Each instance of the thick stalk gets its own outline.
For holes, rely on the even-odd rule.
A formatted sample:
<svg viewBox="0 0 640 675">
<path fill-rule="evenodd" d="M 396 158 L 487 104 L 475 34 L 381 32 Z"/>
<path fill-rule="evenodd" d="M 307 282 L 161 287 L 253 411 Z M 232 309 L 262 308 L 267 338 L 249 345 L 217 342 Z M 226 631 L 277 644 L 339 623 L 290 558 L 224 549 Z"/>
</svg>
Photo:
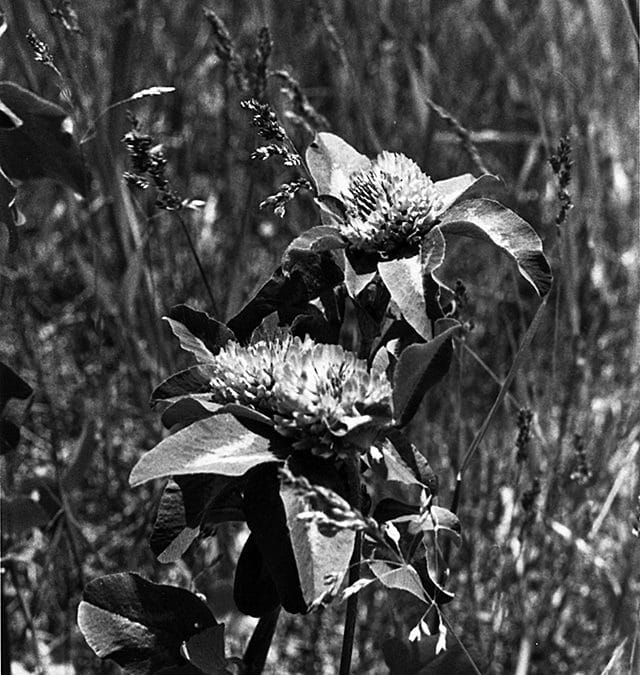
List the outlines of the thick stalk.
<svg viewBox="0 0 640 675">
<path fill-rule="evenodd" d="M 267 656 L 271 645 L 281 608 L 278 606 L 275 610 L 260 618 L 254 630 L 243 657 L 243 662 L 246 668 L 245 675 L 260 675 L 263 671 Z"/>
<path fill-rule="evenodd" d="M 352 655 L 358 609 L 358 592 L 348 597 L 347 603 L 339 675 L 350 675 Z M 346 464 L 348 488 L 348 500 L 355 509 L 360 509 L 360 498 L 361 486 L 359 457 L 356 455 L 354 459 Z M 350 563 L 348 585 L 351 585 L 358 581 L 360 577 L 362 534 L 358 531 L 355 538 L 354 549 Z"/>
</svg>

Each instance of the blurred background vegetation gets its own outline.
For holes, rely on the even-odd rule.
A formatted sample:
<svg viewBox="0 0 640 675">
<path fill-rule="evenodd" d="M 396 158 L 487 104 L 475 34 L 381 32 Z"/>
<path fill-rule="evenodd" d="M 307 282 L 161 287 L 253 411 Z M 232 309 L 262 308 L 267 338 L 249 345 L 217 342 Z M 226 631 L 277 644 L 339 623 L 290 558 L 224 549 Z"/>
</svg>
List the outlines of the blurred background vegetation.
<svg viewBox="0 0 640 675">
<path fill-rule="evenodd" d="M 330 129 L 370 156 L 383 148 L 406 153 L 436 179 L 484 168 L 505 180 L 501 200 L 531 222 L 543 238 L 556 278 L 545 321 L 463 487 L 461 511 L 465 543 L 454 558 L 450 586 L 457 596 L 444 612 L 484 673 L 599 673 L 640 672 L 638 546 L 640 439 L 640 236 L 638 224 L 638 44 L 628 3 L 567 0 L 316 0 L 309 2 L 218 0 L 210 5 L 227 27 L 239 56 L 252 62 L 261 26 L 269 26 L 273 43 L 267 69 L 289 73 L 270 75 L 264 97 L 275 107 L 301 151 L 312 138 L 310 126 Z M 131 0 L 81 2 L 3 0 L 7 30 L 1 41 L 0 79 L 13 81 L 71 110 L 94 183 L 85 204 L 55 181 L 23 184 L 18 202 L 26 217 L 17 251 L 4 262 L 1 279 L 1 357 L 37 390 L 18 451 L 3 458 L 3 494 L 37 494 L 50 522 L 34 530 L 3 531 L 3 591 L 14 672 L 114 672 L 90 653 L 74 623 L 83 584 L 101 574 L 127 570 L 205 592 L 239 648 L 250 627 L 231 607 L 230 583 L 238 531 L 229 529 L 190 550 L 182 564 L 162 566 L 147 547 L 160 485 L 130 490 L 127 476 L 138 456 L 160 439 L 160 422 L 147 403 L 153 386 L 185 364 L 160 317 L 174 304 L 185 302 L 225 319 L 234 314 L 258 282 L 272 272 L 288 240 L 318 222 L 310 193 L 302 193 L 282 219 L 257 206 L 296 170 L 249 159 L 259 141 L 239 103 L 249 95 L 203 14 L 203 1 Z M 441 503 L 448 506 L 460 460 L 490 407 L 538 301 L 506 261 L 479 244 L 461 243 L 444 279 L 467 287 L 462 317 L 475 327 L 459 346 L 449 378 L 429 396 L 413 435 L 440 477 Z M 130 127 L 127 109 L 168 153 L 167 174 L 179 194 L 205 203 L 183 219 L 212 289 L 213 307 L 178 218 L 155 207 L 152 195 L 130 189 L 121 176 L 129 167 L 122 137 Z M 333 673 L 337 662 L 343 607 L 281 621 L 269 663 L 273 673 Z M 389 635 L 406 635 L 420 613 L 406 599 L 371 590 L 362 604 L 354 673 L 384 673 L 380 645 Z M 569 190 L 574 206 L 564 224 L 556 226 L 558 182 L 547 160 L 566 135 L 574 162 Z M 30 28 L 47 44 L 63 79 L 35 59 L 25 35 Z M 106 109 L 139 90 L 156 85 L 176 87 L 173 93 Z M 518 410 L 533 412 L 532 438 L 517 451 Z M 318 116 L 303 116 L 290 76 L 296 79 Z M 65 481 L 64 468 L 80 455 L 78 477 Z"/>
</svg>

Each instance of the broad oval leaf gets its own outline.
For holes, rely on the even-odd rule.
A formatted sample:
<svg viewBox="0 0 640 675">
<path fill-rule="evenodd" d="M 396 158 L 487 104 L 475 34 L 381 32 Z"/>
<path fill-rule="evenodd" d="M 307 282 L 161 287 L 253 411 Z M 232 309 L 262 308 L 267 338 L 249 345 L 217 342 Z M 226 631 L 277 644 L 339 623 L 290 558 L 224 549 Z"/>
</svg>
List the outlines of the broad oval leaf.
<svg viewBox="0 0 640 675">
<path fill-rule="evenodd" d="M 233 332 L 224 324 L 210 316 L 206 313 L 195 309 L 187 305 L 182 304 L 171 308 L 168 317 L 164 317 L 170 324 L 173 332 L 179 340 L 182 348 L 194 354 L 198 362 L 203 363 L 210 362 L 213 356 L 230 340 L 236 339 Z"/>
<path fill-rule="evenodd" d="M 299 516 L 309 510 L 305 501 L 299 496 L 291 485 L 283 483 L 280 488 L 280 495 L 284 506 L 288 528 L 298 571 L 303 597 L 311 608 L 329 601 L 335 596 L 348 570 L 355 543 L 355 532 L 348 530 L 339 531 L 332 537 L 324 536 L 319 530 L 317 524 L 312 521 L 299 519 Z"/>
<path fill-rule="evenodd" d="M 151 404 L 161 401 L 175 402 L 180 398 L 194 394 L 203 394 L 209 391 L 210 387 L 211 371 L 207 369 L 206 365 L 196 365 L 172 375 L 157 386 L 153 391 L 151 395 Z"/>
<path fill-rule="evenodd" d="M 415 331 L 425 339 L 429 339 L 431 332 L 431 323 L 428 318 L 423 289 L 421 264 L 419 256 L 387 261 L 378 263 L 378 271 L 393 300 L 398 306 L 404 318 Z"/>
<path fill-rule="evenodd" d="M 369 168 L 371 161 L 338 136 L 327 132 L 319 132 L 306 151 L 306 162 L 317 189 L 318 195 L 330 195 L 340 199 L 342 192 L 348 187 L 350 175 L 357 171 Z"/>
<path fill-rule="evenodd" d="M 433 227 L 425 236 L 422 240 L 420 246 L 420 258 L 422 276 L 433 273 L 444 261 L 446 250 L 446 243 L 443 234 L 439 227 Z"/>
<path fill-rule="evenodd" d="M 234 579 L 234 600 L 238 609 L 247 616 L 260 617 L 265 616 L 277 608 L 280 604 L 279 595 L 272 576 L 267 566 L 264 558 L 257 544 L 255 535 L 251 533 L 244 545 L 237 563 Z"/>
<path fill-rule="evenodd" d="M 484 174 L 476 179 L 473 175 L 468 173 L 435 182 L 435 187 L 440 195 L 443 206 L 443 212 L 450 208 L 453 204 L 464 199 L 468 199 L 479 195 L 488 190 L 494 190 L 500 186 L 501 182 L 499 178 L 491 174 Z"/>
<path fill-rule="evenodd" d="M 233 476 L 239 476 L 258 464 L 277 460 L 276 456 L 269 449 L 269 441 L 250 432 L 230 415 L 224 414 L 198 421 L 168 437 L 142 456 L 132 470 L 129 483 L 134 487 L 153 479 L 175 475 L 211 473 Z"/>
<path fill-rule="evenodd" d="M 277 464 L 273 463 L 268 465 L 255 468 L 247 474 L 243 503 L 247 523 L 273 580 L 281 603 L 284 609 L 291 613 L 303 613 L 307 611 L 308 605 L 303 595 L 286 516 L 285 507 L 280 495 L 280 483 Z"/>
<path fill-rule="evenodd" d="M 452 354 L 451 338 L 462 328 L 457 324 L 446 329 L 429 342 L 411 345 L 402 351 L 395 368 L 393 378 L 393 401 L 396 424 L 401 427 L 406 425 L 414 416 L 426 392 L 441 379 L 448 371 Z"/>
<path fill-rule="evenodd" d="M 376 270 L 365 273 L 360 273 L 356 272 L 348 257 L 344 254 L 344 266 L 345 286 L 351 298 L 356 298 L 364 289 L 376 276 Z"/>
<path fill-rule="evenodd" d="M 221 406 L 210 401 L 210 394 L 197 394 L 183 397 L 170 404 L 162 413 L 161 420 L 164 427 L 172 431 L 176 431 L 197 421 L 203 419 L 210 417 L 220 411 Z"/>
<path fill-rule="evenodd" d="M 383 561 L 373 561 L 369 563 L 369 567 L 373 573 L 385 587 L 394 589 L 403 590 L 410 593 L 428 605 L 430 602 L 423 588 L 419 575 L 413 566 L 406 564 L 399 566 L 395 566 Z"/>
<path fill-rule="evenodd" d="M 199 528 L 188 527 L 186 522 L 184 502 L 180 488 L 175 482 L 169 481 L 165 488 L 161 497 L 151 537 L 149 542 L 152 551 L 161 563 L 175 562 L 181 557 L 198 535 Z"/>
<path fill-rule="evenodd" d="M 316 253 L 343 248 L 346 244 L 338 229 L 334 227 L 324 225 L 311 228 L 300 235 L 289 244 L 282 257 L 282 269 L 287 273 L 294 269 L 295 265 L 300 263 L 304 264 L 306 256 L 310 253 Z"/>
<path fill-rule="evenodd" d="M 227 668 L 229 661 L 225 655 L 225 628 L 223 624 L 210 627 L 188 639 L 182 647 L 182 652 L 190 663 L 197 667 L 201 672 L 207 675 L 231 675 L 231 671 Z"/>
<path fill-rule="evenodd" d="M 498 202 L 487 199 L 469 199 L 454 205 L 442 216 L 440 227 L 442 232 L 487 240 L 505 252 L 517 262 L 519 270 L 523 277 L 529 281 L 540 296 L 546 295 L 551 287 L 552 277 L 550 266 L 543 252 L 542 241 L 533 228 L 515 213 Z"/>
<path fill-rule="evenodd" d="M 436 650 L 439 639 L 438 635 L 424 636 L 419 640 L 412 642 L 406 639 L 395 637 L 385 641 L 382 646 L 385 662 L 389 669 L 389 675 L 405 675 L 410 672 L 419 675 L 477 675 L 478 670 L 474 663 L 464 651 L 454 636 L 447 635 L 445 651 L 437 655 Z"/>
<path fill-rule="evenodd" d="M 78 608 L 78 625 L 88 644 L 99 657 L 112 659 L 132 675 L 152 675 L 164 668 L 186 666 L 187 662 L 180 654 L 181 644 L 203 631 L 217 625 L 217 621 L 205 603 L 192 593 L 177 587 L 152 583 L 134 573 L 119 573 L 101 577 L 87 584 L 83 593 L 83 599 Z"/>
</svg>

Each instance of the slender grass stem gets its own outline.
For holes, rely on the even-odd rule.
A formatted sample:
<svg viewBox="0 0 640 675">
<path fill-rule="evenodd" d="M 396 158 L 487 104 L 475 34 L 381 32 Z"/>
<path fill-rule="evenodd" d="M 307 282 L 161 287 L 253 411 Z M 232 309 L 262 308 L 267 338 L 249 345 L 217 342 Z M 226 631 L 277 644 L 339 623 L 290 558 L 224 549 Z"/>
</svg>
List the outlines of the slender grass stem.
<svg viewBox="0 0 640 675">
<path fill-rule="evenodd" d="M 203 281 L 209 297 L 211 305 L 211 310 L 216 317 L 220 316 L 218 307 L 204 269 L 194 245 L 186 224 L 181 214 L 177 211 L 176 215 L 181 225 L 193 256 Z"/>
</svg>

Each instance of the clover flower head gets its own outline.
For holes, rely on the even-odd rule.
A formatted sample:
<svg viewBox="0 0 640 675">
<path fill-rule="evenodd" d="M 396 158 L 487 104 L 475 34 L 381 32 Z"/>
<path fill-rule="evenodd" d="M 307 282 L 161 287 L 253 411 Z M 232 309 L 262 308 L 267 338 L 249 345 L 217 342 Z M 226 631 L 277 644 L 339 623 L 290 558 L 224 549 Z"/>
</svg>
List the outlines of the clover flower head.
<svg viewBox="0 0 640 675">
<path fill-rule="evenodd" d="M 367 372 L 366 363 L 338 345 L 317 344 L 312 339 L 287 336 L 269 342 L 263 341 L 244 347 L 234 342 L 229 343 L 215 356 L 210 384 L 213 401 L 220 403 L 237 403 L 251 407 L 271 419 L 278 433 L 293 440 L 293 447 L 298 449 L 307 448 L 324 457 L 339 454 L 349 441 L 348 435 L 351 431 L 368 429 L 373 432 L 391 422 L 391 387 L 384 373 Z"/>
<path fill-rule="evenodd" d="M 347 189 L 342 192 L 342 201 L 345 207 L 345 220 L 341 227 L 343 235 L 353 248 L 369 252 L 376 252 L 386 259 L 392 259 L 414 251 L 422 238 L 433 226 L 444 208 L 438 192 L 432 181 L 414 161 L 402 154 L 383 151 L 372 163 L 370 167 L 353 173 L 350 177 Z"/>
</svg>

